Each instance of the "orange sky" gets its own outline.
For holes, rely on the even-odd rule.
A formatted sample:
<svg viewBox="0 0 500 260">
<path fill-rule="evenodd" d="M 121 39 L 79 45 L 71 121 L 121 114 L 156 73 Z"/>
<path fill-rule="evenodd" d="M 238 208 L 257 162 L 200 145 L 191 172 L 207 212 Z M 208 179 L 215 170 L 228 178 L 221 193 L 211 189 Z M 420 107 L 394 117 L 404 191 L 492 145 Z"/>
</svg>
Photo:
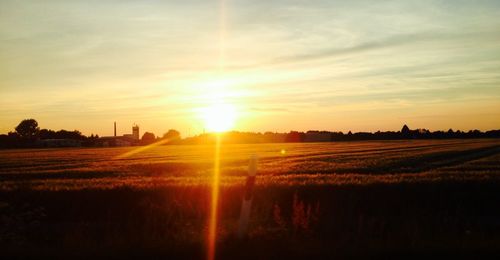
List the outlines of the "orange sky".
<svg viewBox="0 0 500 260">
<path fill-rule="evenodd" d="M 500 19 L 500 2 L 493 1 L 348 1 L 226 1 L 223 17 L 217 2 L 189 0 L 181 3 L 104 1 L 7 1 L 0 2 L 0 133 L 11 131 L 24 118 L 36 118 L 41 128 L 79 130 L 86 134 L 113 135 L 113 122 L 117 121 L 119 134 L 130 133 L 133 122 L 139 124 L 142 132 L 147 131 L 160 135 L 172 128 L 179 130 L 184 136 L 201 133 L 214 122 L 240 131 L 274 131 L 307 130 L 358 131 L 399 130 L 404 123 L 413 128 L 480 130 L 500 129 Z"/>
</svg>

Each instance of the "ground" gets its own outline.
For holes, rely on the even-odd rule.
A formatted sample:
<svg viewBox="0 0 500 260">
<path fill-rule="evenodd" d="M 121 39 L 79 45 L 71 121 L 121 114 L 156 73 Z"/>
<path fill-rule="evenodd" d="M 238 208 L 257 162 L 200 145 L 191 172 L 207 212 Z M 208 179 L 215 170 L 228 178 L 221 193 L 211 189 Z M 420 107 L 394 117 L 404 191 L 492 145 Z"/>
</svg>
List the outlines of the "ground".
<svg viewBox="0 0 500 260">
<path fill-rule="evenodd" d="M 441 254 L 463 256 L 494 255 L 499 253 L 500 233 L 500 140 L 488 139 L 431 140 L 279 144 L 223 145 L 221 155 L 221 186 L 217 251 L 218 258 L 256 258 L 260 259 L 322 257 L 384 256 Z M 214 146 L 173 146 L 167 145 L 139 151 L 135 148 L 0 150 L 0 246 L 4 253 L 16 256 L 90 256 L 170 256 L 178 258 L 204 258 L 207 218 L 210 205 L 210 187 L 213 170 Z M 253 153 L 259 157 L 258 171 L 248 237 L 242 241 L 234 238 L 242 198 L 248 160 Z"/>
</svg>

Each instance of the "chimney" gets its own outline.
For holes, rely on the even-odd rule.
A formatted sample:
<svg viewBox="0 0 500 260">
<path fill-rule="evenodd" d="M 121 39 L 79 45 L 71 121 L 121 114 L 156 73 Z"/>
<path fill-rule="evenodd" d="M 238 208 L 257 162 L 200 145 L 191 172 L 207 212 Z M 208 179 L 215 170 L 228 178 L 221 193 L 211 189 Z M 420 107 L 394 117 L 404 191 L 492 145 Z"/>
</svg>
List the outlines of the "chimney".
<svg viewBox="0 0 500 260">
<path fill-rule="evenodd" d="M 116 130 L 116 122 L 114 122 L 114 137 L 118 136 L 117 135 Z"/>
</svg>

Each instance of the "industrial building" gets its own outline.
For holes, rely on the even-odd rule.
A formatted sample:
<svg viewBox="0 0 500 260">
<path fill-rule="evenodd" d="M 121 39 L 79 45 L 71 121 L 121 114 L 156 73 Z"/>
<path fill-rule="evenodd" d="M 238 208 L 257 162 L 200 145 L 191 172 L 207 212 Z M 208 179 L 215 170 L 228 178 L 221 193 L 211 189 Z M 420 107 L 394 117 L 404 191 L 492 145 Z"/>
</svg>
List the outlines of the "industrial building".
<svg viewBox="0 0 500 260">
<path fill-rule="evenodd" d="M 114 136 L 101 137 L 99 140 L 98 144 L 101 146 L 106 147 L 125 146 L 129 146 L 138 145 L 140 140 L 140 132 L 139 127 L 138 125 L 134 123 L 132 127 L 132 133 L 130 134 L 125 134 L 121 136 L 117 136 L 117 126 L 115 121 L 114 124 Z"/>
</svg>

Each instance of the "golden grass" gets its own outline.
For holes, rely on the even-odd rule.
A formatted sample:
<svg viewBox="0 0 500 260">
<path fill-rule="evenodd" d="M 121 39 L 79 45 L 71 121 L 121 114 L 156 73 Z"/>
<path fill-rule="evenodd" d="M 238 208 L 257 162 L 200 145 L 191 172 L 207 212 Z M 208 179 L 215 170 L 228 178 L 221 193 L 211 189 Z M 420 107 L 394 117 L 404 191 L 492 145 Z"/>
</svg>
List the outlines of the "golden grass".
<svg viewBox="0 0 500 260">
<path fill-rule="evenodd" d="M 341 143 L 229 145 L 222 146 L 220 186 L 240 185 L 244 182 L 249 154 L 258 154 L 260 158 L 257 185 L 262 186 L 290 185 L 297 186 L 322 185 L 362 185 L 382 183 L 415 182 L 423 182 L 449 180 L 485 180 L 497 178 L 500 141 L 494 140 L 448 140 L 444 141 L 380 141 Z M 212 178 L 214 151 L 213 146 L 159 146 L 137 153 L 129 153 L 134 148 L 9 150 L 0 151 L 0 190 L 32 189 L 37 190 L 110 189 L 121 187 L 129 187 L 135 189 L 145 189 L 175 186 L 209 186 Z M 119 157 L 123 154 L 132 154 L 126 158 Z M 281 150 L 286 150 L 286 155 L 281 154 Z"/>
</svg>

